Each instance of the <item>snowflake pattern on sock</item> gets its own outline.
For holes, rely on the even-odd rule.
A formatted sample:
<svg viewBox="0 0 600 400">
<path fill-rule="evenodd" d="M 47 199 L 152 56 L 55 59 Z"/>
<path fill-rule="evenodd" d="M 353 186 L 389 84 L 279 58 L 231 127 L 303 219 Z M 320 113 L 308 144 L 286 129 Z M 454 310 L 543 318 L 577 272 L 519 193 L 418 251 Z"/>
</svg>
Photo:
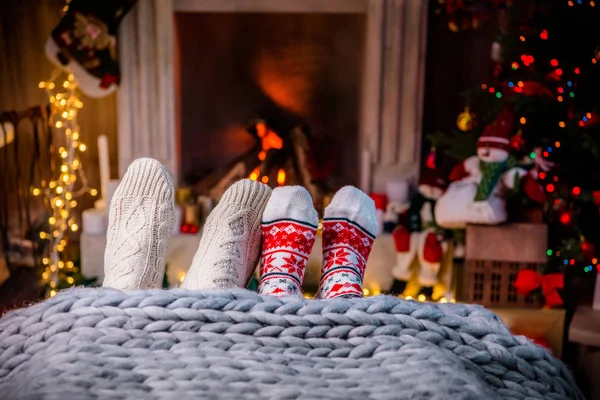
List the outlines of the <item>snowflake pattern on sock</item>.
<svg viewBox="0 0 600 400">
<path fill-rule="evenodd" d="M 370 253 L 375 237 L 357 224 L 349 220 L 333 218 L 328 218 L 323 221 L 323 261 L 320 284 L 318 295 L 321 299 L 340 297 L 363 297 L 362 283 L 366 266 L 366 262 Z"/>
<path fill-rule="evenodd" d="M 304 222 L 285 219 L 264 222 L 262 227 L 263 243 L 260 272 L 260 280 L 258 292 L 262 294 L 267 294 L 279 297 L 300 294 L 305 271 L 308 258 L 314 244 L 317 227 Z"/>
</svg>

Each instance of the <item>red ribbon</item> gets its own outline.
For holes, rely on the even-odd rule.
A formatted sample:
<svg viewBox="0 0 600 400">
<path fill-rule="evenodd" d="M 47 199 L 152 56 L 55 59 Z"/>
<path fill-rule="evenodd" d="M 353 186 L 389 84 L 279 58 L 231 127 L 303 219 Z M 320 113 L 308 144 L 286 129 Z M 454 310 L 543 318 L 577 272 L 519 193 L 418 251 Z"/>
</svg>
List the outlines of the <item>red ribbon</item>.
<svg viewBox="0 0 600 400">
<path fill-rule="evenodd" d="M 564 275 L 559 273 L 542 275 L 533 270 L 521 270 L 518 274 L 514 286 L 518 294 L 526 296 L 532 291 L 540 287 L 541 286 L 545 298 L 546 306 L 550 307 L 563 305 L 563 301 L 557 290 L 564 288 Z"/>
</svg>

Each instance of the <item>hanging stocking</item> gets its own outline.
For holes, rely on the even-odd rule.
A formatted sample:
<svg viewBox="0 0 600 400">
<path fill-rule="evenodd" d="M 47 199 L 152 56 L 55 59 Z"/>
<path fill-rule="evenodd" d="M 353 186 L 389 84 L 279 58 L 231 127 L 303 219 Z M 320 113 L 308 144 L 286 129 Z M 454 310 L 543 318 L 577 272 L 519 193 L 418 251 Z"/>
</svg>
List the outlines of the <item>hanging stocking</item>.
<svg viewBox="0 0 600 400">
<path fill-rule="evenodd" d="M 420 268 L 418 278 L 420 285 L 424 287 L 430 287 L 436 284 L 444 252 L 445 243 L 441 242 L 440 241 L 437 234 L 433 230 L 429 229 L 421 233 L 419 237 L 419 256 Z"/>
<path fill-rule="evenodd" d="M 416 233 L 411 233 L 404 227 L 400 226 L 394 230 L 393 235 L 396 251 L 397 259 L 396 264 L 392 270 L 392 274 L 396 280 L 405 282 L 409 280 L 411 274 L 410 269 L 411 264 L 414 259 L 417 248 Z"/>
<path fill-rule="evenodd" d="M 136 0 L 72 0 L 58 25 L 52 32 L 46 43 L 45 51 L 49 60 L 58 67 L 65 71 L 74 75 L 83 93 L 88 96 L 94 98 L 103 97 L 115 91 L 120 79 L 120 71 L 116 56 L 116 33 L 121 20 L 134 4 Z"/>
</svg>

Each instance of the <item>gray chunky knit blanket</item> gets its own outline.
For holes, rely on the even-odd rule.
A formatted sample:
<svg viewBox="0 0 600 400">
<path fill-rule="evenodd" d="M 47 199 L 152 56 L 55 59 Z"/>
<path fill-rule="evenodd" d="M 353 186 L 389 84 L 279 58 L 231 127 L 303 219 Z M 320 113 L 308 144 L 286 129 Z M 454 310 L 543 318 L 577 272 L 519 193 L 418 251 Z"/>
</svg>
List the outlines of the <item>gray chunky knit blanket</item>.
<svg viewBox="0 0 600 400">
<path fill-rule="evenodd" d="M 479 306 L 452 304 L 425 304 L 383 296 L 360 299 L 318 300 L 283 299 L 261 296 L 245 290 L 215 291 L 156 290 L 152 291 L 124 292 L 104 288 L 67 290 L 44 302 L 6 314 L 0 321 L 0 399 L 247 399 L 569 399 L 583 399 L 567 368 L 544 350 L 522 337 L 513 336 L 494 314 Z"/>
</svg>

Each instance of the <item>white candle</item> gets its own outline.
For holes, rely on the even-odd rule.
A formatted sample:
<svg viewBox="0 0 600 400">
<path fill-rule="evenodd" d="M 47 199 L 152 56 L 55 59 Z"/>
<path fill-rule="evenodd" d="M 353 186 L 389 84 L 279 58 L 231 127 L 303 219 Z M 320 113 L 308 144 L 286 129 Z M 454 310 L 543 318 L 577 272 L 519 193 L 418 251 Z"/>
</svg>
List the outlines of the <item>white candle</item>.
<svg viewBox="0 0 600 400">
<path fill-rule="evenodd" d="M 599 273 L 597 274 L 596 275 L 596 279 L 595 292 L 593 302 L 593 309 L 597 311 L 600 311 L 600 273 Z"/>
<path fill-rule="evenodd" d="M 4 122 L 4 123 L 0 125 L 0 148 L 1 148 L 9 144 L 14 140 L 15 130 L 13 125 L 9 122 Z"/>
<path fill-rule="evenodd" d="M 106 199 L 108 187 L 108 183 L 110 179 L 110 165 L 109 158 L 108 141 L 106 135 L 103 134 L 98 137 L 98 143 L 99 165 L 100 170 L 101 192 L 102 198 Z"/>
<path fill-rule="evenodd" d="M 363 150 L 361 157 L 361 176 L 360 180 L 361 190 L 368 194 L 371 190 L 371 166 L 372 168 L 371 161 L 371 156 L 369 150 Z"/>
</svg>

